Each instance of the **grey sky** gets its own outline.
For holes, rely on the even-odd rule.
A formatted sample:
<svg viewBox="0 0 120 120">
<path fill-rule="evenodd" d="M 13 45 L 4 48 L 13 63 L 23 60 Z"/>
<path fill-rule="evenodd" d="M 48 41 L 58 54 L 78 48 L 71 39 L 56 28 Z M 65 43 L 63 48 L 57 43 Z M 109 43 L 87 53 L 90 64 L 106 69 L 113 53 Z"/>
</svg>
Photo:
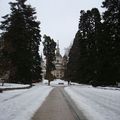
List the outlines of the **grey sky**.
<svg viewBox="0 0 120 120">
<path fill-rule="evenodd" d="M 40 27 L 41 29 L 41 34 L 43 35 L 45 34 L 51 36 L 55 41 L 59 40 L 60 47 L 62 55 L 64 52 L 64 48 L 68 47 L 73 40 L 76 33 L 78 29 L 78 25 L 80 14 L 80 10 L 87 10 L 92 8 L 95 7 L 99 8 L 100 11 L 103 11 L 101 7 L 102 3 L 103 0 L 28 0 L 28 3 L 32 5 L 32 7 L 35 7 L 36 9 L 38 19 L 41 23 Z M 14 0 L 0 0 L 0 21 L 2 20 L 1 17 L 2 16 L 3 16 L 10 12 L 8 3 L 11 1 L 16 1 Z"/>
</svg>

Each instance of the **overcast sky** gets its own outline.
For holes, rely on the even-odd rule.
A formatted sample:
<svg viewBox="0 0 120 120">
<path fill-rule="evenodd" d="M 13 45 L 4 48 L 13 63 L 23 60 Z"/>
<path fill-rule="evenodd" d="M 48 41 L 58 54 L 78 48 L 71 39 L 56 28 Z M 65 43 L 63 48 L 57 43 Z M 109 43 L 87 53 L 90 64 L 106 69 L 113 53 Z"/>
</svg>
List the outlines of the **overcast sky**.
<svg viewBox="0 0 120 120">
<path fill-rule="evenodd" d="M 80 10 L 88 10 L 94 7 L 100 8 L 98 9 L 101 11 L 103 11 L 102 7 L 101 9 L 102 1 L 104 0 L 28 0 L 28 3 L 32 5 L 32 7 L 35 7 L 36 9 L 37 14 L 37 18 L 41 23 L 40 27 L 42 36 L 45 34 L 48 35 L 56 41 L 59 40 L 60 48 L 62 55 L 64 54 L 64 49 L 70 45 L 70 44 L 73 40 L 76 33 L 78 29 L 78 26 L 80 14 Z M 1 17 L 2 16 L 3 16 L 10 12 L 8 3 L 11 1 L 16 1 L 14 0 L 0 0 L 0 21 L 2 20 Z"/>
</svg>

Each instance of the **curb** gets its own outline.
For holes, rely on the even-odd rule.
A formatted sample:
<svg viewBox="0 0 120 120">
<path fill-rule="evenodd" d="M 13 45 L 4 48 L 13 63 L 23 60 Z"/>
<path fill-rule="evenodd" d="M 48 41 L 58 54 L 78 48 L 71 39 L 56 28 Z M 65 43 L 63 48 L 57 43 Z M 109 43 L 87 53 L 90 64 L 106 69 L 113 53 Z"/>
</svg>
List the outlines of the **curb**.
<svg viewBox="0 0 120 120">
<path fill-rule="evenodd" d="M 16 88 L 18 87 L 14 88 L 0 88 L 0 93 L 4 92 L 2 91 L 14 90 L 24 89 L 28 89 L 32 87 L 33 86 L 29 86 L 25 87 L 20 87 Z"/>
<path fill-rule="evenodd" d="M 71 109 L 74 116 L 76 120 L 88 120 L 85 116 L 81 110 L 80 112 L 80 110 L 77 106 L 72 99 L 64 89 L 63 95 L 65 98 L 70 108 Z"/>
</svg>

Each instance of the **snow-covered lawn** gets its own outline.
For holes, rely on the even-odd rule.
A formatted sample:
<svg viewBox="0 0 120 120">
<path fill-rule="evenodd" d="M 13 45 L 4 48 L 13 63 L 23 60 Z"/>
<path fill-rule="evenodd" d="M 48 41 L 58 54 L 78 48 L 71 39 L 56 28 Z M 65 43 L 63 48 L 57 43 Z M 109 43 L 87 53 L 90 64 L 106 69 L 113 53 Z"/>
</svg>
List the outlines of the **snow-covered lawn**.
<svg viewBox="0 0 120 120">
<path fill-rule="evenodd" d="M 57 79 L 57 80 L 51 82 L 51 85 L 54 86 L 66 86 L 65 89 L 65 90 L 75 102 L 75 103 L 77 106 L 89 120 L 120 120 L 120 88 L 115 88 L 105 87 L 107 88 L 101 87 L 94 88 L 91 86 L 84 85 L 80 85 L 73 83 L 71 83 L 75 85 L 71 86 L 67 86 L 67 83 L 68 82 Z M 46 83 L 44 84 L 35 84 L 35 86 L 29 89 L 14 90 L 8 91 L 3 91 L 3 93 L 0 93 L 0 120 L 30 120 L 34 114 L 43 102 L 48 95 L 49 93 L 54 87 L 49 86 L 45 85 L 49 82 L 46 80 L 44 80 L 43 83 Z M 25 87 L 24 85 L 10 84 L 5 84 L 4 88 L 8 88 Z M 26 88 L 28 86 L 27 84 Z M 2 87 L 3 88 L 1 85 L 0 88 Z"/>
<path fill-rule="evenodd" d="M 3 87 L 1 82 L 0 85 L 0 89 L 9 88 L 23 88 L 31 86 L 29 85 L 18 84 L 14 84 L 10 83 L 12 84 L 8 83 L 4 83 L 4 85 Z"/>
<path fill-rule="evenodd" d="M 38 108 L 39 108 L 42 103 L 48 95 L 49 93 L 52 89 L 52 87 L 47 86 L 39 84 L 29 89 L 17 90 L 5 91 L 2 93 L 0 93 L 0 120 L 30 120 L 30 119 Z"/>
<path fill-rule="evenodd" d="M 58 79 L 55 80 L 50 82 L 52 83 L 49 83 L 53 86 L 63 86 L 64 84 L 64 86 L 68 85 L 67 81 L 62 80 Z"/>
<path fill-rule="evenodd" d="M 82 86 L 74 86 L 66 87 L 65 89 L 66 91 L 75 102 L 75 103 L 78 107 L 88 119 L 89 120 L 120 120 L 120 91 L 118 90 L 110 90 L 111 88 L 104 89 L 98 88 L 94 88 L 90 86 L 84 86 L 80 85 Z"/>
<path fill-rule="evenodd" d="M 56 86 L 67 86 L 68 84 L 68 82 L 60 79 L 55 79 L 55 80 L 50 82 L 50 85 L 55 87 Z M 48 80 L 44 80 L 43 83 L 44 84 L 48 84 Z"/>
<path fill-rule="evenodd" d="M 59 79 L 55 79 L 55 80 L 50 82 L 50 85 L 53 86 L 68 86 L 68 81 L 63 80 Z M 44 84 L 48 84 L 48 80 L 44 80 L 43 83 Z M 80 85 L 77 83 L 71 82 L 72 85 Z"/>
</svg>

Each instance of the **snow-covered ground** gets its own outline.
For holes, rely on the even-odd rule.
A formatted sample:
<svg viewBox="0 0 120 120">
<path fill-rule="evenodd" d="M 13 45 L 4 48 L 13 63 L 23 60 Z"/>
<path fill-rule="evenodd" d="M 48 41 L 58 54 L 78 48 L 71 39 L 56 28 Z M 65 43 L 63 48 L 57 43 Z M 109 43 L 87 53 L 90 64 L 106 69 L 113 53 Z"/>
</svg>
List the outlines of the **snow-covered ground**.
<svg viewBox="0 0 120 120">
<path fill-rule="evenodd" d="M 65 81 L 59 79 L 55 79 L 57 80 L 51 81 L 51 85 L 54 86 L 63 86 L 64 85 L 65 86 L 69 84 L 67 83 L 69 82 Z"/>
<path fill-rule="evenodd" d="M 62 80 L 58 79 L 55 80 L 50 82 L 50 85 L 58 86 L 61 85 L 67 85 L 68 84 L 67 81 Z M 43 82 L 44 84 L 48 84 L 48 80 L 44 80 Z"/>
<path fill-rule="evenodd" d="M 44 85 L 48 83 L 47 79 L 42 82 L 44 83 L 36 84 L 35 85 L 35 86 L 29 89 L 15 90 L 7 91 L 3 91 L 3 93 L 0 93 L 0 120 L 30 120 L 31 118 L 43 102 L 48 95 L 49 93 L 54 87 L 50 87 L 53 86 L 61 86 L 65 85 L 66 86 L 65 89 L 66 91 L 75 102 L 75 103 L 78 107 L 88 119 L 89 120 L 120 120 L 120 88 L 102 87 L 93 88 L 92 86 L 84 85 L 80 85 L 73 83 L 71 84 L 74 84 L 70 86 L 69 87 L 67 82 L 58 79 L 51 82 L 51 86 Z M 27 86 L 18 84 L 5 84 L 4 88 L 9 88 L 23 87 L 27 87 L 28 85 Z M 0 88 L 3 88 L 0 84 Z"/>
<path fill-rule="evenodd" d="M 66 87 L 65 89 L 66 91 L 75 102 L 75 103 L 78 107 L 88 119 L 89 120 L 120 120 L 120 91 L 112 88 L 112 89 L 108 87 L 109 88 L 94 88 L 90 86 L 82 85 L 78 86 L 74 86 Z"/>
<path fill-rule="evenodd" d="M 0 84 L 0 89 L 9 88 L 23 88 L 31 86 L 29 85 L 18 84 L 14 84 L 10 83 L 12 84 L 6 83 L 5 82 L 3 87 L 1 82 Z"/>
<path fill-rule="evenodd" d="M 49 93 L 52 89 L 52 87 L 39 84 L 29 89 L 17 90 L 5 91 L 2 93 L 0 93 L 0 120 L 30 120 L 33 115 L 37 110 L 48 95 Z M 15 87 L 19 87 L 19 85 L 9 85 L 11 84 L 7 85 L 8 86 Z M 22 86 L 21 84 L 20 87 Z"/>
<path fill-rule="evenodd" d="M 64 80 L 58 79 L 55 80 L 50 82 L 50 85 L 53 86 L 68 86 L 68 82 Z M 44 84 L 48 84 L 48 80 L 44 80 L 43 83 Z M 72 82 L 69 84 L 76 85 L 80 85 L 77 83 Z"/>
</svg>

